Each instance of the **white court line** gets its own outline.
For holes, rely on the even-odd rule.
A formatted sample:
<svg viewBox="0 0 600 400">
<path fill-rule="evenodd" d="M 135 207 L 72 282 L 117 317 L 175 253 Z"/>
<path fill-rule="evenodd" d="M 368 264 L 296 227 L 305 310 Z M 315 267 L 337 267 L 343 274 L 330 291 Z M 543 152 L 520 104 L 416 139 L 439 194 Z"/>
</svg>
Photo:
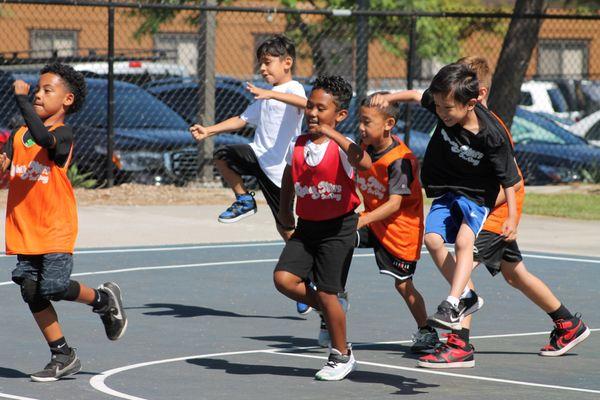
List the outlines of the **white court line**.
<svg viewBox="0 0 600 400">
<path fill-rule="evenodd" d="M 181 357 L 138 363 L 108 370 L 101 373 L 90 378 L 89 384 L 95 389 L 106 394 L 120 398 L 130 400 L 147 400 L 147 399 L 130 395 L 110 388 L 106 385 L 105 380 L 110 377 L 117 374 L 139 368 L 168 363 L 184 361 L 195 359 L 251 354 L 274 354 L 309 358 L 324 359 L 328 357 L 292 353 L 290 352 L 307 349 L 320 349 L 315 346 L 313 347 L 301 347 L 286 349 L 266 349 L 205 354 Z M 383 368 L 387 368 L 412 372 L 446 376 L 468 379 L 509 384 L 588 393 L 600 394 L 600 390 L 587 389 L 564 386 L 541 384 L 533 382 L 520 381 L 461 374 L 449 372 L 419 368 L 398 366 L 387 364 L 375 363 L 364 361 L 356 361 L 360 364 Z M 531 332 L 526 333 L 474 336 L 470 339 L 484 339 L 541 335 L 549 334 L 551 332 Z M 410 339 L 405 341 L 361 343 L 354 346 L 358 348 L 366 346 L 389 344 L 411 343 Z M 591 329 L 591 331 L 600 331 L 600 329 Z"/>
<path fill-rule="evenodd" d="M 38 399 L 28 398 L 30 397 L 17 396 L 4 393 L 0 393 L 0 398 L 10 399 L 17 400 L 36 400 Z"/>
<path fill-rule="evenodd" d="M 142 252 L 151 252 L 174 251 L 188 250 L 207 249 L 232 248 L 258 247 L 267 246 L 281 246 L 285 243 L 281 241 L 274 242 L 241 243 L 235 244 L 209 245 L 190 245 L 186 246 L 164 247 L 166 246 L 157 247 L 135 248 L 136 247 L 128 248 L 97 250 L 76 250 L 73 254 L 102 254 L 119 253 Z M 8 255 L 5 253 L 0 253 L 0 257 L 12 257 L 15 255 Z"/>
</svg>

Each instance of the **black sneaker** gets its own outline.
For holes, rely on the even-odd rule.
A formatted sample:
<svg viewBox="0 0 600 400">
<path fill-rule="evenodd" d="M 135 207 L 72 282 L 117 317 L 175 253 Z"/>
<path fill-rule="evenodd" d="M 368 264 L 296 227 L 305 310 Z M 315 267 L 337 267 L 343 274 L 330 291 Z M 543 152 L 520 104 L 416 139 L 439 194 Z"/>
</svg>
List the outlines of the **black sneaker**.
<svg viewBox="0 0 600 400">
<path fill-rule="evenodd" d="M 429 326 L 436 328 L 451 330 L 458 330 L 462 329 L 460 321 L 460 317 L 459 310 L 455 308 L 445 299 L 438 307 L 436 313 L 432 315 L 427 318 L 427 322 Z"/>
<path fill-rule="evenodd" d="M 459 302 L 458 309 L 460 318 L 460 322 L 467 316 L 479 310 L 483 307 L 484 303 L 484 299 L 476 294 L 472 289 L 470 292 L 470 296 L 465 298 L 461 298 Z"/>
<path fill-rule="evenodd" d="M 411 347 L 411 352 L 416 353 L 420 353 L 429 352 L 433 350 L 440 343 L 438 335 L 435 330 L 427 330 L 419 330 L 414 334 L 412 338 L 413 344 Z"/>
<path fill-rule="evenodd" d="M 56 381 L 62 377 L 75 374 L 81 370 L 81 364 L 75 352 L 75 349 L 71 348 L 69 354 L 52 354 L 50 362 L 42 370 L 30 375 L 31 380 L 37 382 L 49 382 Z"/>
<path fill-rule="evenodd" d="M 107 337 L 111 340 L 117 340 L 122 337 L 126 330 L 128 321 L 123 308 L 120 286 L 113 282 L 108 282 L 98 287 L 98 291 L 102 291 L 108 295 L 108 305 L 99 309 L 93 309 L 93 311 L 99 314 L 104 325 Z"/>
</svg>

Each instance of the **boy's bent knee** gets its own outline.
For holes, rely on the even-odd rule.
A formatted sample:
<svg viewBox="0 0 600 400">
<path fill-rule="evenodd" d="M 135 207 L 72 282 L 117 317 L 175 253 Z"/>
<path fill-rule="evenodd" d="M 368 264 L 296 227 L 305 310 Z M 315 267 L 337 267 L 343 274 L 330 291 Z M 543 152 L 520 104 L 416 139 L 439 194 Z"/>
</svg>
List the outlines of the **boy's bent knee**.
<svg viewBox="0 0 600 400">
<path fill-rule="evenodd" d="M 20 288 L 22 297 L 25 302 L 29 307 L 32 313 L 37 313 L 44 310 L 50 306 L 50 303 L 48 299 L 46 299 L 39 295 L 38 290 L 38 284 L 36 281 L 26 278 L 21 282 Z"/>
<path fill-rule="evenodd" d="M 436 250 L 444 246 L 445 245 L 444 240 L 439 234 L 435 233 L 427 233 L 424 237 L 424 242 L 426 246 L 429 250 Z"/>
<path fill-rule="evenodd" d="M 276 270 L 273 274 L 273 278 L 274 284 L 277 290 L 283 293 L 288 291 L 295 286 L 302 282 L 302 279 L 287 271 L 280 270 Z"/>
</svg>

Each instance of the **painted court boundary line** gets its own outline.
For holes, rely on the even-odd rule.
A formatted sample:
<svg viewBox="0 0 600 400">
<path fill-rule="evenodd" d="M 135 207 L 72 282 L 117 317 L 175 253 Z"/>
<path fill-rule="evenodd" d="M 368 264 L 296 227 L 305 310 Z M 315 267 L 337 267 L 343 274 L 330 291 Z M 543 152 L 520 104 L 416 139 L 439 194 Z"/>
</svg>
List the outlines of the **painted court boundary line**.
<svg viewBox="0 0 600 400">
<path fill-rule="evenodd" d="M 0 393 L 0 398 L 6 399 L 21 400 L 38 400 L 36 399 L 27 397 L 12 395 L 4 393 Z"/>
<path fill-rule="evenodd" d="M 162 364 L 198 359 L 217 357 L 253 354 L 272 354 L 326 360 L 328 357 L 304 354 L 292 353 L 294 351 L 309 349 L 316 349 L 320 347 L 298 347 L 287 349 L 266 349 L 203 354 L 137 363 L 105 371 L 90 378 L 89 384 L 95 389 L 109 395 L 128 400 L 147 400 L 146 398 L 138 397 L 112 389 L 106 385 L 105 380 L 110 377 L 120 373 L 140 368 Z M 531 382 L 462 374 L 450 372 L 411 367 L 407 367 L 364 361 L 357 361 L 358 364 L 363 365 L 420 373 L 499 383 L 514 385 L 587 393 L 600 394 L 600 390 L 588 389 L 566 386 L 543 384 Z M 525 333 L 475 336 L 471 339 L 485 339 L 528 336 L 549 334 L 549 332 L 530 332 Z M 375 345 L 408 343 L 412 341 L 406 340 L 404 341 L 361 343 L 354 345 L 356 348 Z M 600 329 L 591 329 L 591 331 L 600 331 Z"/>
<path fill-rule="evenodd" d="M 270 246 L 282 246 L 285 242 L 277 241 L 271 241 L 267 242 L 245 243 L 230 244 L 200 245 L 194 245 L 167 247 L 162 246 L 156 247 L 137 248 L 133 247 L 132 248 L 87 250 L 78 250 L 73 254 L 109 254 L 113 253 L 150 252 L 178 251 L 191 250 L 213 249 L 228 248 L 238 248 Z M 592 259 L 569 257 L 544 255 L 523 253 L 523 257 L 564 261 L 570 261 L 588 263 L 596 263 L 600 264 L 600 259 Z M 13 257 L 13 255 L 2 254 L 0 254 L 0 258 L 7 257 Z M 422 254 L 427 253 L 425 250 Z"/>
</svg>

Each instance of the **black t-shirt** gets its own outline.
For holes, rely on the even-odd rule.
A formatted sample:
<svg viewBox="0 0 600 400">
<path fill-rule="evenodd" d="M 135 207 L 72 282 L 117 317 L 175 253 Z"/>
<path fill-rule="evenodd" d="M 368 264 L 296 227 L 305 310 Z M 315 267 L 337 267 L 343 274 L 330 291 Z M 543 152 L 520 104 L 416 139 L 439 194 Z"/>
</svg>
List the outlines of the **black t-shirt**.
<svg viewBox="0 0 600 400">
<path fill-rule="evenodd" d="M 388 176 L 388 188 L 390 195 L 410 195 L 411 193 L 410 187 L 414 178 L 412 170 L 412 165 L 408 159 L 398 159 L 391 163 L 387 168 Z M 375 162 L 380 159 L 390 151 L 399 145 L 395 140 L 390 146 L 380 153 L 375 153 L 372 147 L 368 146 L 366 150 L 373 162 Z"/>
<path fill-rule="evenodd" d="M 493 208 L 501 186 L 505 188 L 517 184 L 521 179 L 518 173 L 512 146 L 498 120 L 483 106 L 476 104 L 475 111 L 481 129 L 476 135 L 458 125 L 447 127 L 440 118 L 425 153 L 421 171 L 421 181 L 428 197 L 438 197 L 449 191 L 466 196 L 478 204 Z M 433 98 L 428 89 L 423 95 L 422 106 L 437 115 Z"/>
<path fill-rule="evenodd" d="M 50 159 L 54 161 L 60 167 L 66 165 L 73 142 L 73 133 L 71 128 L 67 126 L 60 126 L 53 131 L 49 131 L 48 127 L 44 126 L 43 122 L 36 113 L 26 96 L 15 96 L 23 117 L 28 129 L 23 138 L 25 144 L 28 140 L 32 140 L 37 144 L 47 149 Z M 11 160 L 12 159 L 14 135 L 17 131 L 13 131 L 3 150 Z M 55 146 L 52 136 L 56 139 Z"/>
</svg>

